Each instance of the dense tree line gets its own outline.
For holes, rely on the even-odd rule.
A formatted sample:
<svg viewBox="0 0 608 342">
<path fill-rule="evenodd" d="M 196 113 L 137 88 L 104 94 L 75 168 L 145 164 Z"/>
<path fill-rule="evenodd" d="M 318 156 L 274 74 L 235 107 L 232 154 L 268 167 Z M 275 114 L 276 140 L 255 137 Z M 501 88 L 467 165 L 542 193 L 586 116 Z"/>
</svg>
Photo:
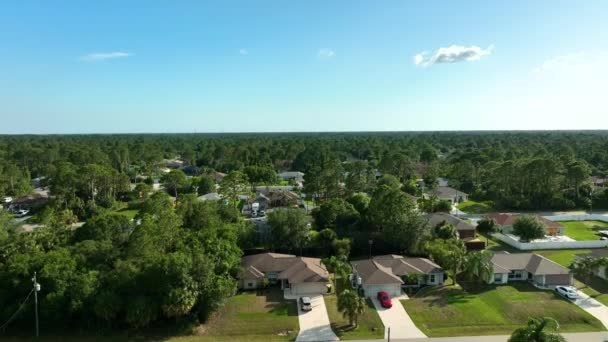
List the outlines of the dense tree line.
<svg viewBox="0 0 608 342">
<path fill-rule="evenodd" d="M 243 225 L 222 214 L 221 204 L 199 201 L 186 197 L 175 207 L 166 194 L 158 192 L 144 202 L 136 220 L 131 221 L 122 215 L 105 211 L 97 214 L 75 231 L 58 221 L 29 233 L 18 233 L 5 213 L 0 212 L 0 317 L 3 322 L 15 312 L 32 287 L 31 274 L 38 271 L 38 280 L 45 288 L 40 293 L 40 316 L 46 330 L 75 326 L 88 331 L 93 328 L 137 328 L 147 326 L 154 322 L 203 321 L 228 297 L 236 290 L 235 276 L 238 271 L 241 252 L 237 242 Z M 17 331 L 25 325 L 30 326 L 34 303 L 30 301 L 8 330 Z"/>
<path fill-rule="evenodd" d="M 418 177 L 424 178 L 431 187 L 436 176 L 446 176 L 452 180 L 454 186 L 481 199 L 494 200 L 501 208 L 532 209 L 584 207 L 589 204 L 590 188 L 586 182 L 590 174 L 605 175 L 608 170 L 608 133 L 586 131 L 582 132 L 487 132 L 371 133 L 223 134 L 125 135 L 25 136 L 0 136 L 0 195 L 21 195 L 30 191 L 29 177 L 65 175 L 70 164 L 79 169 L 89 165 L 98 165 L 134 179 L 137 174 L 154 174 L 163 158 L 181 157 L 186 164 L 198 166 L 205 170 L 216 170 L 226 173 L 237 170 L 242 171 L 253 184 L 271 183 L 277 179 L 273 171 L 296 170 L 305 172 L 307 192 L 322 198 L 340 197 L 341 192 L 369 192 L 376 178 L 376 171 L 396 176 L 405 186 L 409 186 L 409 180 Z"/>
</svg>

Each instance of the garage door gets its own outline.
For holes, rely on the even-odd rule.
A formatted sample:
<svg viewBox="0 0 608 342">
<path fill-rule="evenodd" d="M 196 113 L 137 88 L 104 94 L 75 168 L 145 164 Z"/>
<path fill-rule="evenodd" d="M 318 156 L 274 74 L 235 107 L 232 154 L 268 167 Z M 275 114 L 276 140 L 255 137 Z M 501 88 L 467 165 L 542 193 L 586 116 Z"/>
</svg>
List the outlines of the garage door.
<svg viewBox="0 0 608 342">
<path fill-rule="evenodd" d="M 376 297 L 378 292 L 387 292 L 391 297 L 395 297 L 401 295 L 401 288 L 400 284 L 385 284 L 381 285 L 372 285 L 362 286 L 365 292 L 365 296 L 370 297 Z"/>
<path fill-rule="evenodd" d="M 327 292 L 326 283 L 300 283 L 298 284 L 292 284 L 292 289 L 291 293 L 295 295 L 316 295 L 323 294 Z"/>
</svg>

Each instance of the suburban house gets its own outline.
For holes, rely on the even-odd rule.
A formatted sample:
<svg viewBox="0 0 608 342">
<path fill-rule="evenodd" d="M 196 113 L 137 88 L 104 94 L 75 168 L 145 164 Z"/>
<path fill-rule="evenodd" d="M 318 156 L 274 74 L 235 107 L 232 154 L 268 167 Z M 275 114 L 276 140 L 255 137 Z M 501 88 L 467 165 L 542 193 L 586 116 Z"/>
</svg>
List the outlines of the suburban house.
<svg viewBox="0 0 608 342">
<path fill-rule="evenodd" d="M 491 213 L 486 217 L 493 219 L 500 227 L 504 235 L 505 234 L 510 234 L 513 228 L 513 224 L 520 215 L 511 213 Z M 545 225 L 546 229 L 546 235 L 553 236 L 560 236 L 564 234 L 565 227 L 558 223 L 547 219 L 543 217 L 538 215 L 534 215 Z"/>
<path fill-rule="evenodd" d="M 468 194 L 461 191 L 448 186 L 440 186 L 435 189 L 428 191 L 428 195 L 435 196 L 441 200 L 445 200 L 450 202 L 454 204 L 466 201 L 468 200 Z"/>
<path fill-rule="evenodd" d="M 319 258 L 297 257 L 293 255 L 273 253 L 263 253 L 252 255 L 241 257 L 241 271 L 238 276 L 239 281 L 237 286 L 241 289 L 256 289 L 262 287 L 266 279 L 269 284 L 280 284 L 282 289 L 286 295 L 319 295 L 327 292 L 327 285 L 329 281 L 329 273 Z"/>
<path fill-rule="evenodd" d="M 198 200 L 203 201 L 218 201 L 222 199 L 222 196 L 219 194 L 215 192 L 211 193 L 209 193 L 198 197 Z"/>
<path fill-rule="evenodd" d="M 604 258 L 608 257 L 608 249 L 604 248 L 600 248 L 602 249 L 594 249 L 589 253 L 575 255 L 577 259 L 583 257 Z M 602 265 L 600 265 L 594 272 L 595 275 L 600 278 L 608 280 L 608 271 L 606 266 Z"/>
<path fill-rule="evenodd" d="M 445 213 L 433 213 L 425 215 L 425 217 L 428 221 L 430 230 L 442 222 L 445 222 L 453 225 L 457 230 L 459 239 L 463 240 L 468 251 L 469 250 L 481 250 L 485 248 L 485 242 L 476 237 L 476 230 L 475 226 L 468 222 L 455 216 Z"/>
<path fill-rule="evenodd" d="M 379 292 L 383 291 L 394 297 L 401 295 L 401 291 L 402 287 L 418 287 L 426 285 L 436 285 L 443 284 L 444 280 L 444 273 L 441 267 L 428 259 L 422 258 L 411 258 L 398 255 L 387 255 L 383 256 L 378 256 L 366 260 L 352 261 L 351 265 L 353 269 L 353 273 L 352 278 L 357 280 L 355 284 L 361 288 L 367 297 L 374 297 Z"/>
<path fill-rule="evenodd" d="M 495 253 L 491 260 L 493 267 L 493 277 L 489 283 L 492 284 L 505 284 L 512 281 L 528 281 L 537 286 L 545 287 L 549 287 L 561 285 L 571 285 L 573 281 L 573 276 L 568 268 L 562 266 L 540 255 L 532 253 Z"/>
<path fill-rule="evenodd" d="M 175 159 L 165 159 L 164 158 L 163 163 L 167 168 L 176 169 L 181 167 L 184 165 L 184 161 L 177 158 L 173 158 Z"/>
<path fill-rule="evenodd" d="M 304 173 L 299 171 L 285 171 L 287 172 L 283 172 L 279 173 L 279 178 L 282 180 L 286 181 L 290 181 L 292 180 L 296 182 L 296 183 L 300 183 L 304 182 Z"/>
<path fill-rule="evenodd" d="M 593 187 L 596 188 L 603 188 L 607 183 L 608 185 L 608 180 L 606 177 L 598 176 L 591 176 L 591 182 Z"/>
</svg>

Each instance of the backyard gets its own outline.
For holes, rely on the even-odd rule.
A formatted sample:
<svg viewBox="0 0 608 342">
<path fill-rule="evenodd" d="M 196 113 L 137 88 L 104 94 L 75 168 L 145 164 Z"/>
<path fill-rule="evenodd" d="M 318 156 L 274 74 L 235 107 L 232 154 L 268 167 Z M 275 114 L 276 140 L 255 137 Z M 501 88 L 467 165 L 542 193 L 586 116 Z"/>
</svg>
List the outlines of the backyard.
<svg viewBox="0 0 608 342">
<path fill-rule="evenodd" d="M 599 236 L 597 235 L 597 231 L 602 230 L 608 230 L 608 223 L 600 221 L 564 221 L 559 223 L 565 226 L 565 235 L 571 238 L 579 241 L 594 240 L 598 240 Z"/>
<path fill-rule="evenodd" d="M 459 286 L 447 286 L 434 290 L 423 292 L 408 300 L 403 300 L 402 304 L 418 328 L 430 337 L 505 334 L 509 334 L 514 330 L 527 322 L 528 318 L 533 316 L 554 317 L 560 324 L 560 331 L 567 332 L 596 331 L 604 330 L 603 325 L 595 318 L 578 307 L 549 291 L 540 290 L 526 283 L 517 283 L 503 286 L 467 286 L 466 290 Z"/>
<path fill-rule="evenodd" d="M 469 214 L 482 214 L 489 213 L 494 211 L 494 203 L 491 201 L 487 201 L 479 202 L 470 200 L 468 201 L 462 202 L 457 205 L 458 209 Z"/>
</svg>

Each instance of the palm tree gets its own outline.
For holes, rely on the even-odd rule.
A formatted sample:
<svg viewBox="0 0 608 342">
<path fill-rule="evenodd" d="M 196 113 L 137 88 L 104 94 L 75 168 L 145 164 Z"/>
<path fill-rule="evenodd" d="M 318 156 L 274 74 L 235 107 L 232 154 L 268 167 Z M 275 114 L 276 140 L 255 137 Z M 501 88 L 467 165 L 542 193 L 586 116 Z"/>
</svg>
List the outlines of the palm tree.
<svg viewBox="0 0 608 342">
<path fill-rule="evenodd" d="M 348 279 L 349 272 L 351 272 L 351 268 L 347 262 L 345 257 L 341 257 L 331 256 L 331 257 L 323 259 L 323 263 L 330 271 L 334 273 L 334 278 L 333 276 L 334 284 L 334 288 L 337 293 L 337 278 L 339 277 L 341 280 L 341 287 L 344 287 Z"/>
<path fill-rule="evenodd" d="M 476 280 L 483 283 L 489 283 L 492 279 L 494 273 L 493 266 L 491 261 L 492 257 L 492 253 L 485 251 L 477 251 L 469 253 L 465 258 L 464 270 L 467 277 L 471 280 Z"/>
<path fill-rule="evenodd" d="M 509 342 L 564 342 L 567 340 L 557 332 L 547 332 L 543 330 L 546 328 L 552 328 L 555 330 L 559 329 L 559 324 L 555 319 L 547 317 L 529 319 L 526 327 L 519 328 L 514 331 L 508 341 Z"/>
<path fill-rule="evenodd" d="M 585 284 L 588 284 L 590 278 L 594 273 L 604 262 L 602 259 L 589 256 L 583 256 L 572 262 L 572 263 L 569 267 L 573 272 L 575 276 L 583 280 Z"/>
<path fill-rule="evenodd" d="M 355 292 L 348 289 L 344 289 L 338 296 L 337 307 L 339 312 L 342 312 L 344 318 L 348 318 L 350 325 L 356 327 L 358 323 L 358 316 L 364 312 L 365 308 L 365 303 L 364 299 Z"/>
</svg>

